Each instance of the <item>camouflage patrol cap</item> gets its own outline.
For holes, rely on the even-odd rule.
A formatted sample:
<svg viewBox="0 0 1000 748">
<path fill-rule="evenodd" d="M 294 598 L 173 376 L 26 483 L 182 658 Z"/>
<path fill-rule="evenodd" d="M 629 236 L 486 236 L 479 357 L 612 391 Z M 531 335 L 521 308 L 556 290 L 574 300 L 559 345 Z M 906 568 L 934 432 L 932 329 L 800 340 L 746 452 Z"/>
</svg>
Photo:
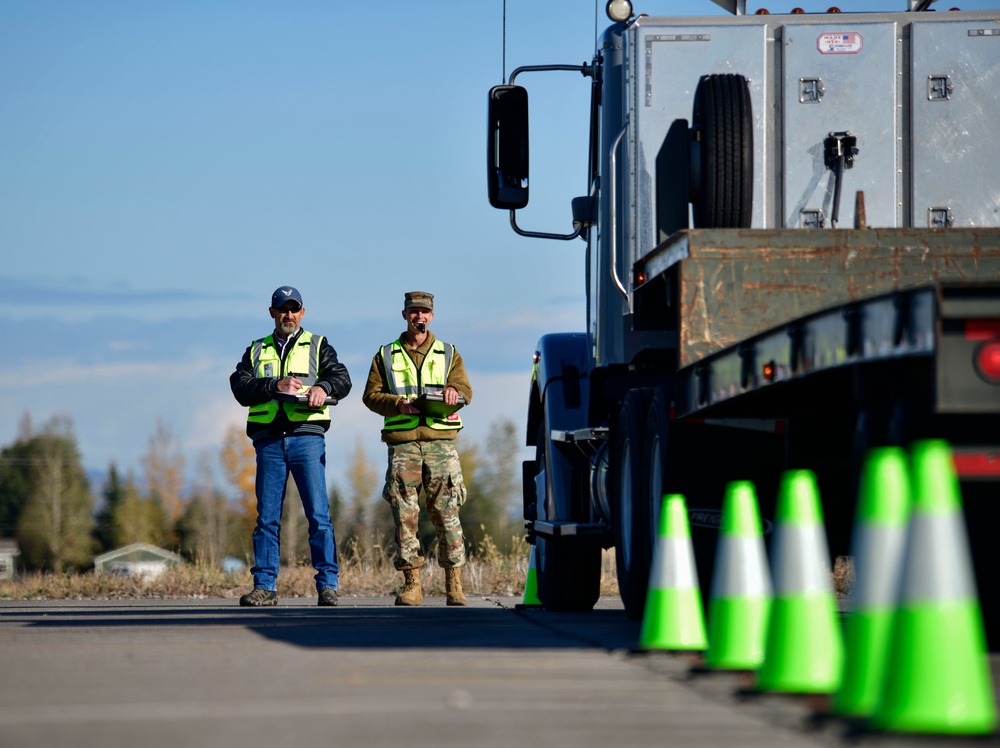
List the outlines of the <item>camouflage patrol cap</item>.
<svg viewBox="0 0 1000 748">
<path fill-rule="evenodd" d="M 423 308 L 433 311 L 433 303 L 434 295 L 429 293 L 419 291 L 405 292 L 404 301 L 404 310 L 416 307 Z"/>
</svg>

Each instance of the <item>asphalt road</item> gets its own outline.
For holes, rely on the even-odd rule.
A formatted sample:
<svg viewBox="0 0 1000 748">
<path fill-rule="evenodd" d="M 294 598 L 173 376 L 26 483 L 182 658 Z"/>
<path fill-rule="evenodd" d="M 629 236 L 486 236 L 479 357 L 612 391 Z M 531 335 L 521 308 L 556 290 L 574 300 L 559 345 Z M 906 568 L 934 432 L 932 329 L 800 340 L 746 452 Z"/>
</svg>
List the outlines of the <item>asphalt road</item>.
<svg viewBox="0 0 1000 748">
<path fill-rule="evenodd" d="M 422 608 L 397 608 L 386 598 L 344 598 L 338 608 L 317 608 L 314 599 L 283 600 L 277 609 L 239 609 L 235 600 L 75 601 L 0 601 L 0 746 L 89 747 L 307 746 L 523 746 L 618 748 L 629 746 L 751 746 L 914 745 L 914 739 L 853 734 L 841 721 L 816 721 L 814 702 L 786 696 L 745 697 L 740 690 L 748 684 L 740 674 L 692 675 L 692 655 L 635 653 L 640 626 L 626 618 L 618 600 L 604 600 L 589 614 L 555 614 L 535 609 L 515 610 L 518 599 L 471 597 L 468 608 L 445 608 L 442 598 L 428 598 Z M 920 739 L 919 745 L 969 745 L 959 740 Z"/>
</svg>

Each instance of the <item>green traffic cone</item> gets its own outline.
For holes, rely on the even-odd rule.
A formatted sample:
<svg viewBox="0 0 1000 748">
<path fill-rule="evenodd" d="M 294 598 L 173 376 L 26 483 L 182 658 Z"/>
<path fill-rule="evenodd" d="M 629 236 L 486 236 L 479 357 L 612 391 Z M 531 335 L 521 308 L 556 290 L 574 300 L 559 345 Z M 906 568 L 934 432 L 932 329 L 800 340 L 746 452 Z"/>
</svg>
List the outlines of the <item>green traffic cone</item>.
<svg viewBox="0 0 1000 748">
<path fill-rule="evenodd" d="M 845 716 L 863 717 L 872 714 L 880 695 L 884 679 L 886 661 L 902 566 L 910 507 L 909 475 L 905 451 L 896 447 L 872 449 L 868 454 L 863 468 L 851 547 L 855 573 L 853 596 L 853 612 L 847 620 L 845 635 L 846 659 L 843 681 L 834 698 L 833 712 Z"/>
<path fill-rule="evenodd" d="M 913 501 L 903 565 L 898 607 L 893 620 L 883 691 L 871 719 L 872 728 L 894 732 L 975 735 L 989 734 L 997 727 L 997 711 L 993 692 L 981 615 L 969 551 L 959 488 L 949 445 L 939 439 L 915 443 L 911 448 Z"/>
<path fill-rule="evenodd" d="M 529 560 L 525 583 L 522 603 L 514 607 L 518 608 L 525 607 L 541 607 L 542 604 L 537 594 L 537 584 L 536 551 L 535 546 L 531 545 L 530 549 Z"/>
<path fill-rule="evenodd" d="M 681 495 L 673 494 L 664 496 L 640 636 L 639 649 L 674 650 L 704 650 L 707 645 L 704 619 L 685 500 Z"/>
<path fill-rule="evenodd" d="M 843 665 L 843 643 L 838 621 L 829 563 L 829 554 L 814 474 L 807 470 L 791 470 L 783 474 L 776 511 L 776 526 L 772 544 L 772 569 L 774 589 L 774 599 L 769 621 L 764 661 L 757 675 L 758 690 L 787 693 L 833 693 L 840 684 Z"/>
<path fill-rule="evenodd" d="M 712 669 L 757 670 L 763 662 L 767 623 L 772 601 L 772 590 L 754 485 L 746 480 L 728 484 L 725 497 L 710 596 L 708 623 L 708 647 L 705 666 Z"/>
</svg>

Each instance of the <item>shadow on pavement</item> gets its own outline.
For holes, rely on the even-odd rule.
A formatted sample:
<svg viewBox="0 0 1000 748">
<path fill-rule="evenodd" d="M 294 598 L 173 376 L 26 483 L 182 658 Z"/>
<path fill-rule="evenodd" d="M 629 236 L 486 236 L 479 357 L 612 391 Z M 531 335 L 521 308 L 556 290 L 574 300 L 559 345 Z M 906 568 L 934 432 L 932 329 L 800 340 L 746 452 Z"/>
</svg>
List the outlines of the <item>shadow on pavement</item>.
<svg viewBox="0 0 1000 748">
<path fill-rule="evenodd" d="M 623 610 L 596 610 L 585 613 L 553 613 L 539 609 L 514 610 L 498 606 L 459 608 L 431 607 L 410 608 L 384 607 L 279 607 L 268 609 L 245 609 L 230 607 L 146 607 L 124 608 L 111 605 L 95 608 L 59 609 L 33 612 L 0 610 L 0 624 L 18 624 L 30 628 L 62 628 L 121 629 L 141 627 L 162 627 L 176 629 L 242 628 L 268 639 L 307 648 L 500 648 L 519 649 L 542 648 L 596 648 L 610 651 L 632 648 L 638 640 L 639 622 L 629 620 Z M 405 636 L 401 636 L 401 626 L 406 626 Z"/>
</svg>

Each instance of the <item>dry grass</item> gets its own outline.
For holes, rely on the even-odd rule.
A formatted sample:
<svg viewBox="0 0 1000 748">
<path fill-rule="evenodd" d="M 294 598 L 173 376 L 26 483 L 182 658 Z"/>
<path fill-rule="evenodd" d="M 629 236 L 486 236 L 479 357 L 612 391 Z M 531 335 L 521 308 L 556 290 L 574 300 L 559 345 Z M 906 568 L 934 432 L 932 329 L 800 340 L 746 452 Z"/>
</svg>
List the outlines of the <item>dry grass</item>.
<svg viewBox="0 0 1000 748">
<path fill-rule="evenodd" d="M 0 599 L 99 599 L 103 600 L 185 598 L 235 598 L 249 590 L 252 585 L 249 572 L 227 572 L 203 565 L 187 564 L 173 568 L 154 578 L 97 575 L 93 572 L 60 574 L 52 573 L 29 573 L 11 581 L 0 581 Z M 510 552 L 501 553 L 488 537 L 481 548 L 469 557 L 462 573 L 463 585 L 467 594 L 479 595 L 522 596 L 529 562 L 530 547 L 521 539 L 516 539 Z M 340 553 L 340 596 L 393 596 L 402 588 L 402 575 L 393 567 L 393 557 L 378 542 L 364 547 L 359 543 L 349 543 Z M 315 597 L 314 570 L 307 564 L 282 567 L 277 586 L 280 597 Z M 425 592 L 431 595 L 444 595 L 444 572 L 431 555 L 421 574 Z M 601 595 L 618 595 L 613 552 L 606 554 L 602 568 Z"/>
</svg>

